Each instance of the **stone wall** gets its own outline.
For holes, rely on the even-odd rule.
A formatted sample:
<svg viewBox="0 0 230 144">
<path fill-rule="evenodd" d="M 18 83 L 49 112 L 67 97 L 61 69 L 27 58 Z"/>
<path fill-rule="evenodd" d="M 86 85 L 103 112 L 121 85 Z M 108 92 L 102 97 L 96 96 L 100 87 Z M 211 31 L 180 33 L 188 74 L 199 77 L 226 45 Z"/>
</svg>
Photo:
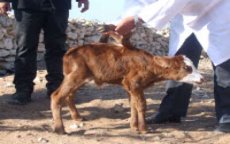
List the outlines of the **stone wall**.
<svg viewBox="0 0 230 144">
<path fill-rule="evenodd" d="M 15 20 L 12 18 L 0 16 L 0 73 L 3 74 L 9 71 L 13 70 L 14 65 L 13 65 L 15 57 L 15 51 L 16 53 L 15 46 L 16 48 L 15 41 Z M 135 30 L 133 35 L 130 41 L 138 48 L 144 49 L 149 52 L 158 55 L 167 55 L 168 39 L 169 34 L 167 29 L 160 31 L 156 31 L 152 29 L 147 28 L 142 25 Z M 104 24 L 99 22 L 94 21 L 80 20 L 70 20 L 67 30 L 67 44 L 71 47 L 75 47 L 81 45 L 98 41 L 101 35 L 98 29 Z M 37 60 L 42 62 L 45 49 L 44 50 L 43 36 L 43 32 L 41 32 L 40 37 L 38 48 L 38 53 Z"/>
</svg>

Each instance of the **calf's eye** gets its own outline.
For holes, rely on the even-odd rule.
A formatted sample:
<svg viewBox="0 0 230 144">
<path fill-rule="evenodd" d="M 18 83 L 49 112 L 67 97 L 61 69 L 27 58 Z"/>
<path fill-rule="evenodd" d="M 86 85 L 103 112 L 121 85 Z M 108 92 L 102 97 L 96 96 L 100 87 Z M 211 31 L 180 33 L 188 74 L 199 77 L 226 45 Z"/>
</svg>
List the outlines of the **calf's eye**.
<svg viewBox="0 0 230 144">
<path fill-rule="evenodd" d="M 187 72 L 192 73 L 192 67 L 190 66 L 184 66 L 184 68 Z"/>
</svg>

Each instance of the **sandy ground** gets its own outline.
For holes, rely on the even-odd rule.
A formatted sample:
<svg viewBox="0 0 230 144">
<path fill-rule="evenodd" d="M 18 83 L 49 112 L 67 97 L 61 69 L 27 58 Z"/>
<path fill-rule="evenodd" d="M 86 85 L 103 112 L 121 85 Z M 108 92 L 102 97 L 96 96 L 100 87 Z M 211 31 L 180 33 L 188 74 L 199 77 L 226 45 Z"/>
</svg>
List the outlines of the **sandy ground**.
<svg viewBox="0 0 230 144">
<path fill-rule="evenodd" d="M 208 80 L 207 82 L 198 87 L 194 87 L 188 114 L 187 118 L 184 118 L 181 124 L 173 124 L 147 125 L 151 132 L 143 135 L 139 134 L 131 133 L 129 127 L 129 119 L 130 113 L 129 104 L 126 93 L 121 87 L 117 86 L 106 85 L 101 87 L 97 87 L 93 84 L 89 84 L 83 87 L 78 91 L 76 99 L 76 104 L 81 114 L 88 121 L 77 123 L 71 120 L 70 115 L 66 106 L 63 110 L 63 117 L 65 126 L 68 134 L 64 135 L 58 135 L 52 132 L 52 121 L 49 103 L 51 102 L 46 98 L 45 77 L 46 71 L 42 69 L 38 71 L 37 77 L 35 81 L 35 90 L 32 98 L 33 102 L 25 106 L 16 106 L 8 105 L 6 102 L 10 95 L 15 92 L 14 87 L 12 83 L 13 75 L 6 76 L 0 78 L 0 144 L 183 144 L 181 143 L 190 144 L 229 144 L 230 138 L 229 134 L 222 133 L 215 131 L 216 124 L 213 95 L 212 70 L 209 60 L 203 59 L 199 67 L 201 71 Z M 154 114 L 159 106 L 161 99 L 165 95 L 164 82 L 161 82 L 145 90 L 145 94 L 147 101 L 147 116 Z"/>
</svg>

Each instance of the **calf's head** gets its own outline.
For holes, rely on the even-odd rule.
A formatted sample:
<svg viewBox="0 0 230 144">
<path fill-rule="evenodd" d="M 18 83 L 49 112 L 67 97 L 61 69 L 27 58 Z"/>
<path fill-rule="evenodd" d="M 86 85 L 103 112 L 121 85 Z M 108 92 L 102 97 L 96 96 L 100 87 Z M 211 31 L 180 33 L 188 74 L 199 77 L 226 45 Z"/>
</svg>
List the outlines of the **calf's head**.
<svg viewBox="0 0 230 144">
<path fill-rule="evenodd" d="M 199 84 L 203 82 L 204 81 L 204 77 L 200 74 L 193 64 L 193 63 L 190 59 L 185 56 L 183 56 L 183 58 L 184 66 L 182 67 L 183 71 L 185 71 L 187 74 L 180 80 L 178 81 L 183 82 L 190 83 L 195 84 L 193 83 L 197 84 L 197 83 Z"/>
<path fill-rule="evenodd" d="M 192 61 L 187 57 L 183 55 L 179 55 L 171 58 L 167 58 L 160 60 L 158 64 L 165 68 L 166 69 L 165 72 L 168 78 L 169 79 L 192 84 L 199 84 L 203 82 L 204 80 L 204 78 L 198 71 L 195 67 Z"/>
</svg>

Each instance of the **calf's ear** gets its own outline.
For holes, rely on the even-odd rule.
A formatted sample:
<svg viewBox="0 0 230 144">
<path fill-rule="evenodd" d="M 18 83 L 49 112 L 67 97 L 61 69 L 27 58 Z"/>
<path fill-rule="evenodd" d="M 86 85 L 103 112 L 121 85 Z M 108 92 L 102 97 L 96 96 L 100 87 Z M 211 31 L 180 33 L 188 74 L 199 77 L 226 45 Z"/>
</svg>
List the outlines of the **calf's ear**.
<svg viewBox="0 0 230 144">
<path fill-rule="evenodd" d="M 176 55 L 175 58 L 180 61 L 183 60 L 184 60 L 185 55 Z"/>
<path fill-rule="evenodd" d="M 110 31 L 115 31 L 116 26 L 112 24 L 106 24 L 101 26 L 96 30 L 99 32 L 104 33 Z"/>
<path fill-rule="evenodd" d="M 169 57 L 165 56 L 154 56 L 153 61 L 154 59 L 154 63 L 160 66 L 160 67 L 167 68 L 171 67 L 171 60 L 170 62 Z"/>
</svg>

